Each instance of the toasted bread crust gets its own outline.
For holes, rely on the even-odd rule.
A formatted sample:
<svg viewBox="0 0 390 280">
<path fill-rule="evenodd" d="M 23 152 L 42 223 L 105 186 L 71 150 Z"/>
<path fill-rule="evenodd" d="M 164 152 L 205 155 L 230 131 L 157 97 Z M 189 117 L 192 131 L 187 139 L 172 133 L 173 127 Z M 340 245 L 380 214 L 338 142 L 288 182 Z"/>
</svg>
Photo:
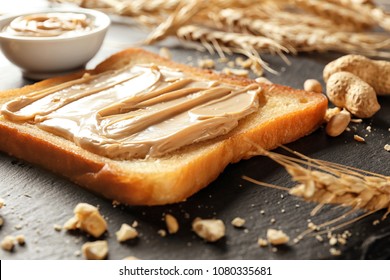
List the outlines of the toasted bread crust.
<svg viewBox="0 0 390 280">
<path fill-rule="evenodd" d="M 228 164 L 251 156 L 254 149 L 252 142 L 266 149 L 272 149 L 282 144 L 291 142 L 315 130 L 322 122 L 327 106 L 327 100 L 323 95 L 296 90 L 283 86 L 262 84 L 265 94 L 263 112 L 257 112 L 241 121 L 238 127 L 227 135 L 186 147 L 156 160 L 150 159 L 123 161 L 110 159 L 88 152 L 69 141 L 46 132 L 27 124 L 16 124 L 6 120 L 0 115 L 0 149 L 16 157 L 41 166 L 63 176 L 84 187 L 107 198 L 134 205 L 159 205 L 182 201 L 214 181 Z M 179 69 L 192 75 L 212 80 L 217 80 L 236 85 L 245 85 L 255 82 L 248 79 L 217 74 L 207 70 L 202 70 L 173 62 L 141 49 L 127 49 L 110 57 L 88 73 L 98 73 L 136 63 L 153 63 Z M 16 97 L 22 95 L 80 77 L 83 72 L 57 78 L 49 79 L 29 86 L 0 93 L 0 104 Z M 288 112 L 278 112 L 272 104 L 278 105 L 278 101 L 282 96 L 294 100 L 302 100 L 302 109 L 297 108 Z M 278 114 L 269 113 L 270 107 Z M 263 117 L 265 113 L 271 116 Z"/>
</svg>

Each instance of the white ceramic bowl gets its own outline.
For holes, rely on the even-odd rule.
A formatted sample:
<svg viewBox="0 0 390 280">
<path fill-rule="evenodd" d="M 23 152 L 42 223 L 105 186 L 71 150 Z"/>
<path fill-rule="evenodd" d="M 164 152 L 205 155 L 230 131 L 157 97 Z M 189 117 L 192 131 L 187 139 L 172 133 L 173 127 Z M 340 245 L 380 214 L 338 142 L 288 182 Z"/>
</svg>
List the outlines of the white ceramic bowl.
<svg viewBox="0 0 390 280">
<path fill-rule="evenodd" d="M 103 42 L 107 30 L 110 24 L 110 18 L 105 14 L 98 11 L 86 9 L 50 9 L 22 14 L 14 15 L 0 20 L 0 45 L 3 53 L 9 60 L 20 68 L 26 77 L 34 79 L 41 79 L 67 72 L 84 66 L 99 50 Z M 30 14 L 43 13 L 49 12 L 66 12 L 83 13 L 92 18 L 95 22 L 95 26 L 92 30 L 75 34 L 68 37 L 43 37 L 21 36 L 13 35 L 3 32 L 4 28 L 9 25 L 10 22 L 17 17 Z"/>
</svg>

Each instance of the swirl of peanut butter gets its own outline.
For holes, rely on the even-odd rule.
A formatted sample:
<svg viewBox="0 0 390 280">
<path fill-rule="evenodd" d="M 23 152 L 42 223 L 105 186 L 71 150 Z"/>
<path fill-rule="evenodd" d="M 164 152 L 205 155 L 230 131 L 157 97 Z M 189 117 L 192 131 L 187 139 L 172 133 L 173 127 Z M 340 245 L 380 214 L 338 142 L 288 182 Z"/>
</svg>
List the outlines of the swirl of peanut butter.
<svg viewBox="0 0 390 280">
<path fill-rule="evenodd" d="M 125 159 L 151 157 L 159 157 L 187 145 L 224 135 L 237 126 L 240 119 L 258 110 L 259 105 L 258 96 L 261 90 L 257 83 L 244 87 L 230 85 L 192 77 L 178 70 L 154 65 L 134 65 L 134 66 L 93 76 L 87 75 L 77 80 L 72 81 L 10 101 L 3 106 L 1 112 L 7 119 L 16 122 L 30 122 L 44 130 L 72 141 L 76 144 L 96 154 L 115 159 Z"/>
<path fill-rule="evenodd" d="M 92 30 L 94 26 L 93 20 L 86 15 L 81 13 L 61 12 L 54 12 L 52 13 L 43 13 L 31 14 L 18 17 L 11 21 L 11 23 L 5 28 L 4 32 L 12 35 L 19 36 L 46 37 L 71 36 L 72 35 Z"/>
</svg>

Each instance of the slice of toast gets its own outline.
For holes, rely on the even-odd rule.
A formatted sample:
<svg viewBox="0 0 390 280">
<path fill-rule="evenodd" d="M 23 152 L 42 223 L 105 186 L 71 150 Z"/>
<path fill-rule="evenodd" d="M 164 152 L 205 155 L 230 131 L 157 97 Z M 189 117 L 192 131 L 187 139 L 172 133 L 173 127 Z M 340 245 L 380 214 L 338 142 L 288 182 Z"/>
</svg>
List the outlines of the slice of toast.
<svg viewBox="0 0 390 280">
<path fill-rule="evenodd" d="M 182 201 L 215 180 L 227 165 L 252 156 L 255 149 L 251 143 L 255 143 L 266 149 L 273 149 L 282 144 L 291 142 L 312 132 L 322 123 L 327 106 L 327 100 L 324 95 L 297 90 L 285 86 L 261 84 L 264 94 L 260 101 L 259 110 L 240 120 L 238 126 L 227 134 L 219 137 L 183 147 L 166 155 L 156 158 L 152 157 L 144 159 L 115 160 L 92 153 L 63 138 L 45 131 L 27 122 L 21 123 L 11 122 L 0 114 L 0 149 L 11 155 L 43 167 L 68 178 L 75 183 L 109 199 L 132 205 L 160 205 Z M 243 86 L 256 82 L 248 79 L 228 76 L 175 63 L 141 49 L 128 49 L 111 56 L 88 73 L 95 74 L 132 65 L 150 63 L 180 70 L 191 76 L 233 85 Z M 9 101 L 21 96 L 81 77 L 85 73 L 77 73 L 67 76 L 45 80 L 19 89 L 10 90 L 0 93 L 0 106 Z"/>
</svg>

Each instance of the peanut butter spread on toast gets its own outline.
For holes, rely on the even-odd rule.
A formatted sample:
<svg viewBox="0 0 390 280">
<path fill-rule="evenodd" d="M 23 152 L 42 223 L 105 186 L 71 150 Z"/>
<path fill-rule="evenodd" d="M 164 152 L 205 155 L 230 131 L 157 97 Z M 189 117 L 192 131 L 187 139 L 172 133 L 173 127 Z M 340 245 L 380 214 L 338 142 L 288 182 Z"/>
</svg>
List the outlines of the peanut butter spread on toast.
<svg viewBox="0 0 390 280">
<path fill-rule="evenodd" d="M 65 138 L 91 152 L 114 159 L 125 159 L 151 157 L 159 157 L 184 146 L 226 134 L 238 125 L 239 120 L 259 109 L 258 95 L 262 92 L 259 84 L 253 84 L 243 87 L 192 77 L 179 70 L 149 64 L 147 65 L 138 65 L 95 75 L 86 74 L 81 78 L 28 94 L 6 103 L 0 112 L 9 120 L 15 122 L 26 122 L 37 126 L 41 129 Z"/>
</svg>

